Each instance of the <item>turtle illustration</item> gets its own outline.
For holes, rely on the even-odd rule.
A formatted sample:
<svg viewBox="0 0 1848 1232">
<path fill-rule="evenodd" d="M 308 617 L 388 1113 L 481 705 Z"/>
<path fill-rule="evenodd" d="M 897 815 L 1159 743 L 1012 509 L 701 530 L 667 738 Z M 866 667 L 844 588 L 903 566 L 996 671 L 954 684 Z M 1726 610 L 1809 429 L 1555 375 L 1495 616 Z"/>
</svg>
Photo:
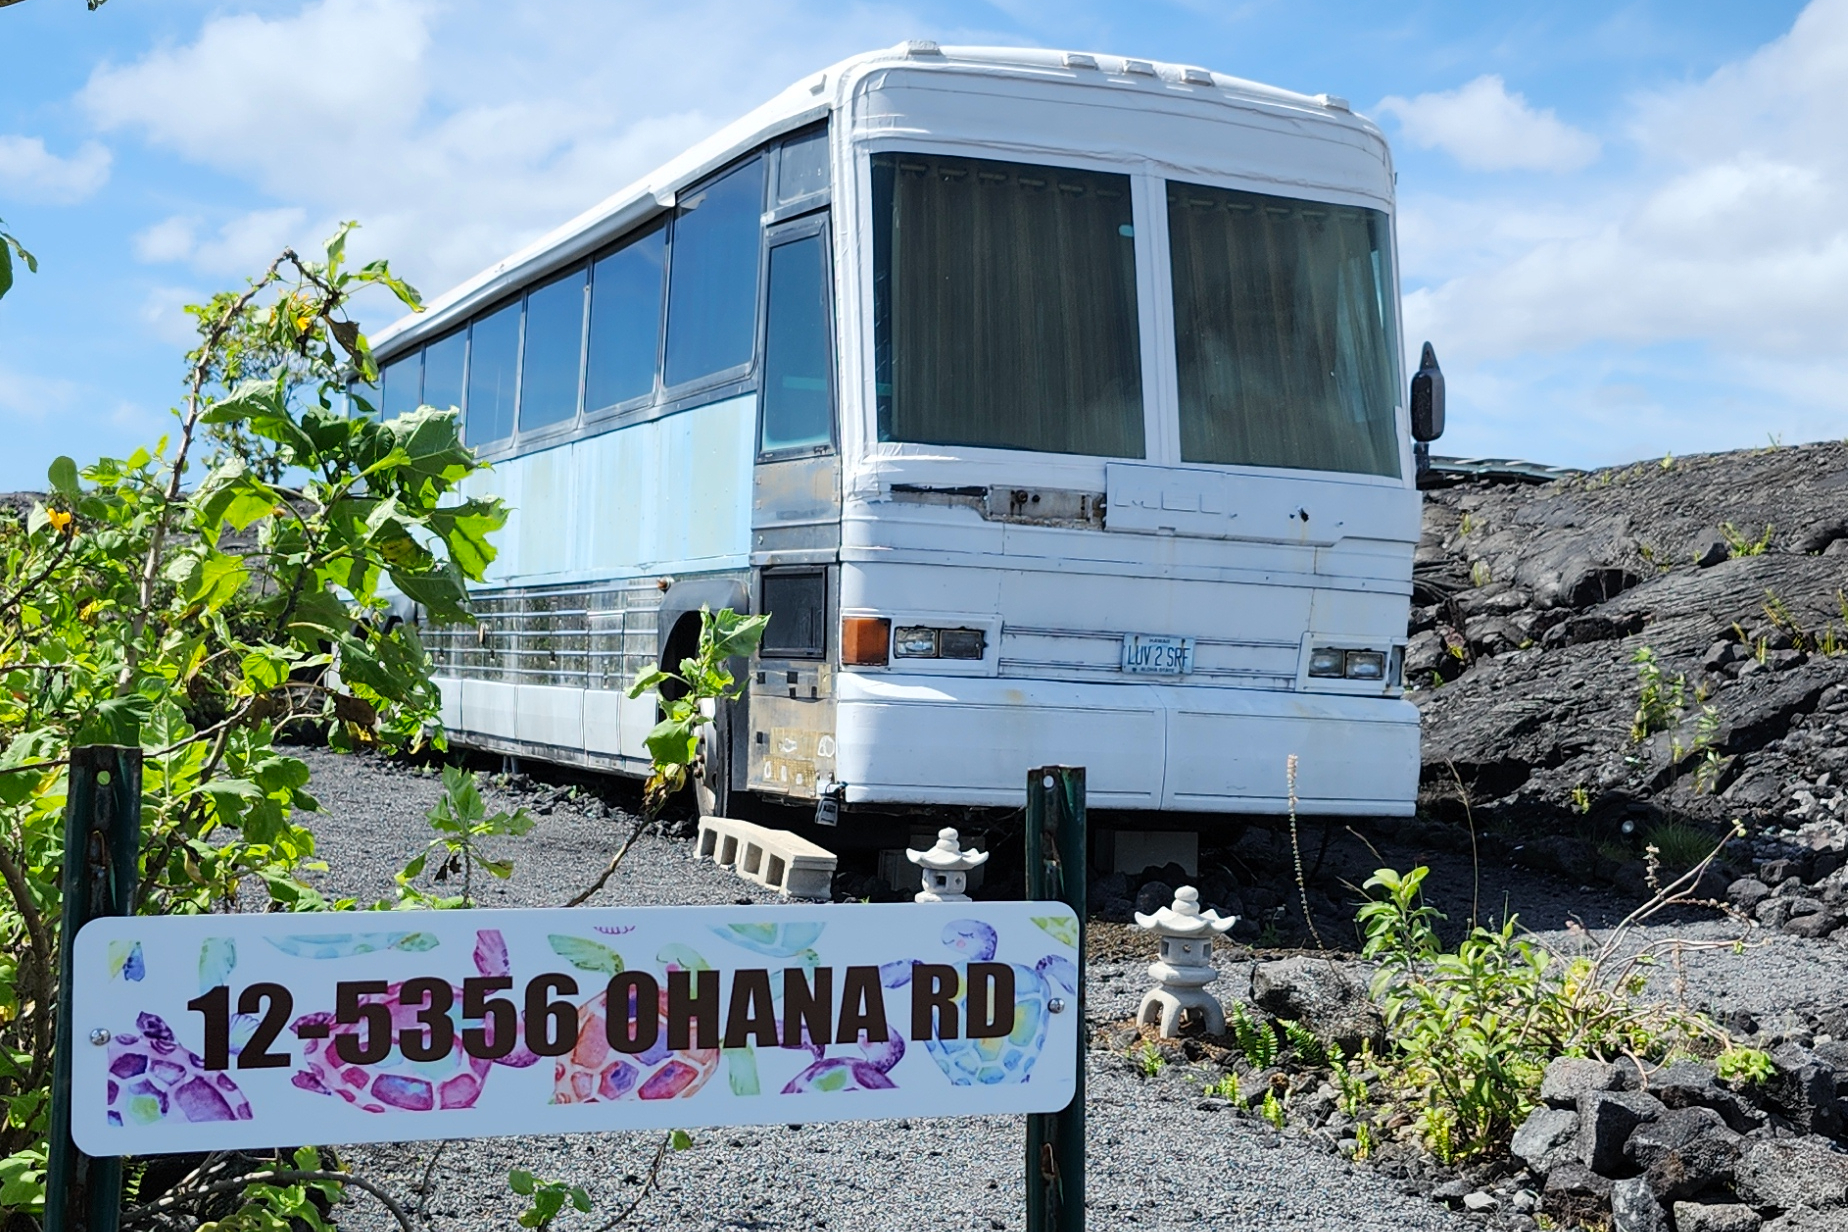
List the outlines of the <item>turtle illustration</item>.
<svg viewBox="0 0 1848 1232">
<path fill-rule="evenodd" d="M 572 1052 L 556 1060 L 553 1104 L 602 1102 L 626 1099 L 657 1100 L 689 1096 L 704 1086 L 718 1069 L 722 1049 L 691 1048 L 675 1050 L 668 1048 L 667 995 L 663 979 L 654 1009 L 658 1016 L 655 1042 L 642 1053 L 625 1053 L 610 1046 L 607 1034 L 607 989 L 580 1004 L 577 1043 Z M 682 944 L 666 946 L 658 957 L 671 970 L 710 970 L 705 960 Z M 562 946 L 563 938 L 552 938 L 554 949 L 562 954 L 581 952 L 586 943 Z M 645 1010 L 631 997 L 626 1017 L 634 1022 Z M 620 956 L 602 946 L 617 971 L 622 970 Z M 750 1082 L 755 1083 L 755 1067 L 751 1067 Z"/>
<path fill-rule="evenodd" d="M 322 960 L 341 958 L 390 949 L 412 952 L 424 952 L 435 948 L 441 943 L 437 937 L 427 932 L 399 932 L 316 934 L 265 938 L 274 948 L 295 957 Z"/>
<path fill-rule="evenodd" d="M 298 1089 L 338 1097 L 370 1113 L 384 1113 L 388 1108 L 414 1112 L 473 1107 L 493 1065 L 521 1068 L 534 1064 L 539 1058 L 520 1042 L 508 1056 L 494 1060 L 472 1056 L 459 1046 L 435 1061 L 416 1062 L 406 1059 L 395 1045 L 383 1061 L 367 1065 L 349 1064 L 338 1057 L 334 1046 L 341 1035 L 357 1035 L 364 1029 L 358 1024 L 341 1024 L 325 1011 L 300 1016 L 291 1026 L 300 1038 L 304 1025 L 327 1030 L 322 1037 L 303 1039 L 301 1067 L 290 1079 Z M 512 970 L 506 945 L 498 930 L 480 930 L 474 952 L 475 967 L 484 976 L 506 976 Z M 384 994 L 363 1000 L 389 1008 L 393 1040 L 403 1028 L 417 1028 L 420 1007 L 402 1004 L 403 982 L 390 984 Z M 396 948 L 429 949 L 437 942 L 428 934 L 357 934 L 345 940 L 366 946 L 349 952 L 362 953 L 393 946 L 374 943 L 382 936 L 396 936 L 401 940 Z M 338 943 L 329 938 L 289 938 L 296 942 L 314 942 L 312 957 L 335 957 L 324 950 Z M 428 943 L 401 944 L 407 938 L 426 938 Z M 452 985 L 456 1005 L 460 1005 L 461 989 Z"/>
<path fill-rule="evenodd" d="M 1074 961 L 1061 955 L 1048 954 L 1032 967 L 1011 963 L 1015 979 L 1014 1027 L 1007 1036 L 993 1038 L 927 1039 L 922 1042 L 942 1072 L 955 1085 L 985 1085 L 1027 1083 L 1044 1042 L 1055 984 L 1069 994 L 1077 992 L 1079 975 Z M 965 960 L 957 965 L 960 978 L 957 999 L 962 1017 L 967 1021 L 967 962 L 992 962 L 998 949 L 998 935 L 992 926 L 974 919 L 957 919 L 947 925 L 941 937 L 944 945 Z M 895 987 L 910 981 L 910 964 L 891 964 L 882 971 L 888 984 Z"/>
<path fill-rule="evenodd" d="M 803 1045 L 817 1055 L 817 1060 L 788 1082 L 782 1090 L 783 1094 L 895 1089 L 897 1085 L 889 1076 L 889 1072 L 904 1056 L 906 1045 L 902 1035 L 894 1029 L 886 1041 L 870 1041 L 862 1031 L 857 1045 L 863 1055 L 859 1057 L 824 1057 L 824 1049 L 811 1043 Z"/>
<path fill-rule="evenodd" d="M 251 1120 L 252 1112 L 247 1099 L 229 1075 L 208 1071 L 200 1057 L 180 1045 L 164 1019 L 144 1011 L 137 1016 L 137 1031 L 113 1034 L 108 1044 L 107 1122 L 118 1127 L 129 1121 L 143 1126 L 159 1122 L 176 1111 L 188 1122 Z"/>
</svg>

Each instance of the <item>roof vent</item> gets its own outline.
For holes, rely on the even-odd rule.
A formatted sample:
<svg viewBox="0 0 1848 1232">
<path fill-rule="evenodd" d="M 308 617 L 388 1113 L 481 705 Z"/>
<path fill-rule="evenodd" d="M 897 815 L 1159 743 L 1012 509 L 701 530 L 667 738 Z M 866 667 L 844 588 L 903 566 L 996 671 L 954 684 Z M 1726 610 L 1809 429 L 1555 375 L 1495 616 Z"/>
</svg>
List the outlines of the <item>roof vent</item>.
<svg viewBox="0 0 1848 1232">
<path fill-rule="evenodd" d="M 1212 74 L 1204 69 L 1194 68 L 1184 68 L 1181 75 L 1181 79 L 1185 84 L 1211 86 L 1215 84 Z"/>
<path fill-rule="evenodd" d="M 1349 101 L 1342 97 L 1324 93 L 1316 96 L 1316 100 L 1325 108 L 1346 112 L 1351 112 L 1351 107 Z"/>
<path fill-rule="evenodd" d="M 1135 59 L 1125 59 L 1121 70 L 1124 74 L 1148 76 L 1152 77 L 1157 76 L 1153 63 L 1145 60 Z"/>
<path fill-rule="evenodd" d="M 1091 55 L 1083 53 L 1068 52 L 1063 55 L 1063 62 L 1066 68 L 1095 70 L 1099 68 L 1097 60 Z"/>
<path fill-rule="evenodd" d="M 941 47 L 936 41 L 925 39 L 910 39 L 903 44 L 904 53 L 909 57 L 926 57 L 942 55 Z"/>
</svg>

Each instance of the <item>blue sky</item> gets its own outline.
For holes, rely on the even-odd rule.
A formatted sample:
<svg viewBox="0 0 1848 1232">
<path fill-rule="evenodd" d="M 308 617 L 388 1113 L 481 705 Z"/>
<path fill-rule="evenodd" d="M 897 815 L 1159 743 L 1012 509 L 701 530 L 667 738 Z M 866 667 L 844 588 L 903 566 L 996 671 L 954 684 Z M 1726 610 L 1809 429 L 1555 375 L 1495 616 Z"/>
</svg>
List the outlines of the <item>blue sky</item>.
<svg viewBox="0 0 1848 1232">
<path fill-rule="evenodd" d="M 1432 339 L 1449 375 L 1451 429 L 1439 450 L 1581 465 L 1848 435 L 1848 143 L 1839 136 L 1840 87 L 1848 80 L 1848 0 L 1642 3 L 1305 3 L 1301 0 L 852 4 L 473 0 L 114 0 L 93 14 L 78 0 L 28 0 L 0 11 L 0 217 L 43 261 L 0 305 L 0 490 L 40 486 L 53 455 L 122 454 L 166 431 L 191 330 L 181 307 L 260 269 L 283 243 L 311 244 L 344 216 L 361 220 L 360 255 L 385 255 L 425 293 L 437 293 L 604 196 L 805 73 L 855 51 L 915 37 L 1112 51 L 1198 65 L 1312 93 L 1338 93 L 1384 125 L 1398 157 L 1408 342 Z"/>
</svg>

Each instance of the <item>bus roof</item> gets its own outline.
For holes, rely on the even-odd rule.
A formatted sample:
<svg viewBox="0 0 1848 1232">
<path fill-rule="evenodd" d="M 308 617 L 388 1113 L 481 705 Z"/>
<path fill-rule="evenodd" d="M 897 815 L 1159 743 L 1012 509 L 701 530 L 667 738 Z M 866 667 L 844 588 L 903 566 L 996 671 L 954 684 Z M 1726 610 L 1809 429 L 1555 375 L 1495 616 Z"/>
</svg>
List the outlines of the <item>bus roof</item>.
<svg viewBox="0 0 1848 1232">
<path fill-rule="evenodd" d="M 808 76 L 618 192 L 429 302 L 422 312 L 405 315 L 377 332 L 370 340 L 376 355 L 383 361 L 463 322 L 476 311 L 559 268 L 580 259 L 673 206 L 677 192 L 767 141 L 819 120 L 846 103 L 859 79 L 882 67 L 949 70 L 1122 88 L 1125 83 L 1141 83 L 1152 91 L 1181 91 L 1196 98 L 1239 107 L 1296 111 L 1379 134 L 1372 122 L 1353 113 L 1346 100 L 1329 94 L 1306 95 L 1187 65 L 1104 54 L 1015 47 L 943 47 L 927 40 L 909 40 L 893 47 L 855 55 Z"/>
</svg>

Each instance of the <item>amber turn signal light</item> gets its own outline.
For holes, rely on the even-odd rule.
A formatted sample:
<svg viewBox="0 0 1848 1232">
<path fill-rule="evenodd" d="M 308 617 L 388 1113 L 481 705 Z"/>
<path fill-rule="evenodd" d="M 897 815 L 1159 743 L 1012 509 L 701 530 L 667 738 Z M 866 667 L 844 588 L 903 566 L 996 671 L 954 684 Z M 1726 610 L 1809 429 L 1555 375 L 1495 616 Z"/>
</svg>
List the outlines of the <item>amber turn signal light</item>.
<svg viewBox="0 0 1848 1232">
<path fill-rule="evenodd" d="M 848 616 L 842 620 L 842 661 L 844 665 L 871 666 L 885 666 L 889 663 L 891 621 L 881 617 Z"/>
</svg>

